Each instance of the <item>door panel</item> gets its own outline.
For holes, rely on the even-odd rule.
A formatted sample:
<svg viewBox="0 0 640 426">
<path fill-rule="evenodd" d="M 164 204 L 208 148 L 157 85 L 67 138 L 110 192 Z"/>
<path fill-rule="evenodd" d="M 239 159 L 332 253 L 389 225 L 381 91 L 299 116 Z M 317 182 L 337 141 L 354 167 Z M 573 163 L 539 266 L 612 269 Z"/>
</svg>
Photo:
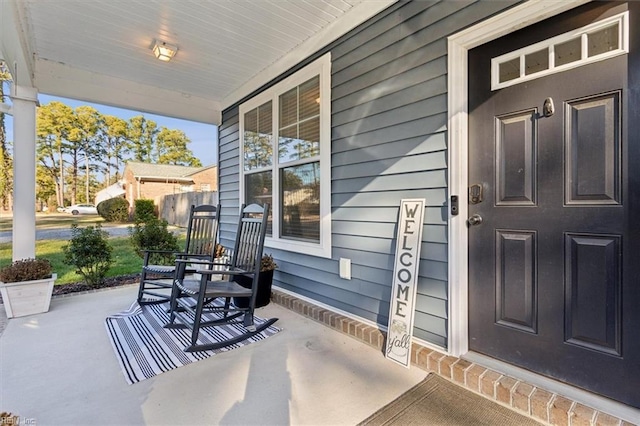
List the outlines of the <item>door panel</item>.
<svg viewBox="0 0 640 426">
<path fill-rule="evenodd" d="M 495 155 L 496 167 L 496 205 L 536 205 L 536 186 L 537 182 L 536 171 L 537 134 L 536 121 L 537 111 L 534 109 L 496 117 L 496 151 Z"/>
<path fill-rule="evenodd" d="M 620 344 L 621 330 L 621 282 L 620 265 L 621 251 L 620 236 L 586 235 L 567 233 L 565 245 L 566 284 L 565 293 L 565 342 L 611 355 L 621 356 Z"/>
<path fill-rule="evenodd" d="M 531 231 L 508 231 L 496 230 L 496 257 L 497 261 L 496 280 L 496 313 L 497 323 L 501 325 L 535 333 L 537 328 L 537 287 L 536 272 L 537 268 L 536 233 Z"/>
<path fill-rule="evenodd" d="M 629 137 L 638 145 L 640 137 L 628 132 L 628 111 L 638 109 L 632 101 L 640 98 L 628 85 L 630 54 L 587 65 L 494 91 L 490 87 L 491 58 L 632 8 L 630 14 L 639 11 L 640 6 L 609 2 L 595 2 L 469 51 L 469 184 L 482 186 L 483 202 L 470 202 L 469 213 L 483 218 L 469 229 L 469 346 L 472 350 L 640 408 L 640 288 L 638 252 L 640 202 L 636 202 L 640 180 L 640 150 L 630 147 Z M 544 107 L 546 99 L 552 99 L 556 110 L 552 115 Z M 634 162 L 627 154 L 635 151 Z"/>
<path fill-rule="evenodd" d="M 565 166 L 566 173 L 565 184 L 566 203 L 575 205 L 620 204 L 621 177 L 620 166 L 622 119 L 620 113 L 621 91 L 616 91 L 612 93 L 600 94 L 566 102 L 566 131 L 565 139 L 567 144 Z"/>
</svg>

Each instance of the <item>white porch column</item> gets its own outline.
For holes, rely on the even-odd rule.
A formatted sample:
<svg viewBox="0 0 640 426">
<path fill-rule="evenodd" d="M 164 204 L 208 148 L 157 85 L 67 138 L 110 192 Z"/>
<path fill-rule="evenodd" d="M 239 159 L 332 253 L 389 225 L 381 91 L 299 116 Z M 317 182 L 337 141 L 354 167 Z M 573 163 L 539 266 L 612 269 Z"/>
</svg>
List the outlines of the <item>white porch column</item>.
<svg viewBox="0 0 640 426">
<path fill-rule="evenodd" d="M 37 92 L 35 88 L 13 85 L 12 90 L 14 143 L 13 168 L 14 172 L 13 183 L 14 204 L 13 209 L 13 227 L 12 256 L 14 261 L 22 259 L 35 257 L 35 212 L 36 132 L 36 114 Z"/>
</svg>

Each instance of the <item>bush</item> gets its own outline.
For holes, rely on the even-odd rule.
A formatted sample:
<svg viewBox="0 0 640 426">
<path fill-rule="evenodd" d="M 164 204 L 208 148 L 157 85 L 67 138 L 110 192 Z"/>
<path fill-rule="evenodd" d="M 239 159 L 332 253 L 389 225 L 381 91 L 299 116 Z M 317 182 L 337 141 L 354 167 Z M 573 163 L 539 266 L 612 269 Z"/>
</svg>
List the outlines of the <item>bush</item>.
<svg viewBox="0 0 640 426">
<path fill-rule="evenodd" d="M 99 215 L 104 218 L 108 222 L 127 222 L 129 219 L 129 203 L 124 198 L 116 197 L 100 202 L 96 207 Z"/>
<path fill-rule="evenodd" d="M 83 228 L 78 228 L 77 224 L 72 224 L 71 229 L 72 237 L 68 244 L 62 247 L 65 256 L 64 263 L 70 265 L 74 266 L 78 269 L 77 273 L 81 275 L 87 284 L 92 285 L 101 284 L 112 263 L 112 248 L 108 241 L 108 233 L 102 230 L 100 224 Z"/>
<path fill-rule="evenodd" d="M 3 267 L 0 271 L 0 281 L 7 283 L 19 282 L 44 279 L 52 276 L 52 267 L 50 261 L 45 259 L 24 259 L 22 260 L 18 260 L 7 266 Z"/>
<path fill-rule="evenodd" d="M 152 218 L 156 218 L 155 210 L 155 206 L 153 200 L 147 199 L 139 199 L 134 201 L 134 221 L 137 223 L 141 222 L 145 222 Z"/>
<path fill-rule="evenodd" d="M 164 251 L 169 253 L 154 253 L 150 254 L 149 263 L 156 264 L 173 264 L 175 255 L 171 254 L 180 250 L 178 243 L 177 237 L 167 229 L 168 223 L 165 219 L 161 220 L 153 217 L 144 222 L 136 222 L 133 227 L 129 227 L 130 241 L 136 252 L 140 257 L 144 257 L 144 251 L 149 250 Z"/>
</svg>

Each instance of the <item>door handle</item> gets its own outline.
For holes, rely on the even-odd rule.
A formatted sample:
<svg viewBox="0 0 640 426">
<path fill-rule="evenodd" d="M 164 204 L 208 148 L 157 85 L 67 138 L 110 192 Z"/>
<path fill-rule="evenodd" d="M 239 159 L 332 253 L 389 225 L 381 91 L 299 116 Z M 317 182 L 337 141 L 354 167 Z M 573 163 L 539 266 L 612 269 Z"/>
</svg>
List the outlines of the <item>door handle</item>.
<svg viewBox="0 0 640 426">
<path fill-rule="evenodd" d="M 468 222 L 470 226 L 476 226 L 480 225 L 483 221 L 483 219 L 479 214 L 475 214 L 468 218 Z"/>
</svg>

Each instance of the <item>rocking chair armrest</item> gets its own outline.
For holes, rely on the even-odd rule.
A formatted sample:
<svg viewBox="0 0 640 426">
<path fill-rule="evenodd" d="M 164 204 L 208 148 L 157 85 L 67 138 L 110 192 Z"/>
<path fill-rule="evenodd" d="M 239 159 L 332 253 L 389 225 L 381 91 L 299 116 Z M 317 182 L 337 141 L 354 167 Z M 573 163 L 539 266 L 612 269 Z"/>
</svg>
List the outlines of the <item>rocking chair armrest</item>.
<svg viewBox="0 0 640 426">
<path fill-rule="evenodd" d="M 179 258 L 192 258 L 190 259 L 197 258 L 206 259 L 210 257 L 210 255 L 198 253 L 180 252 L 176 253 L 174 253 L 176 260 L 182 260 Z"/>
<path fill-rule="evenodd" d="M 223 262 L 212 262 L 208 260 L 188 259 L 176 259 L 176 267 L 178 270 L 181 269 L 179 265 L 182 264 L 186 265 L 182 268 L 189 268 L 191 273 L 196 273 L 202 275 L 206 275 L 201 272 L 204 271 L 210 271 L 213 273 L 208 275 L 209 276 L 215 273 L 221 274 L 226 274 L 226 270 L 231 266 L 229 263 Z"/>
<path fill-rule="evenodd" d="M 194 259 L 188 258 L 190 259 L 176 259 L 175 262 L 178 263 L 183 263 L 197 265 L 223 266 L 230 266 L 230 264 L 226 262 L 216 262 L 215 260 L 212 262 L 208 260 L 202 259 Z"/>
<path fill-rule="evenodd" d="M 228 268 L 222 270 L 200 269 L 196 269 L 195 272 L 201 275 L 234 275 L 232 276 L 239 275 L 249 275 L 253 272 L 242 269 L 233 267 L 227 264 L 222 266 L 228 266 Z M 213 264 L 218 266 L 223 264 Z"/>
<path fill-rule="evenodd" d="M 253 273 L 250 271 L 235 267 L 234 267 L 229 263 L 219 263 L 201 260 L 194 260 L 176 259 L 176 263 L 185 263 L 193 265 L 200 265 L 215 266 L 219 267 L 222 266 L 226 268 L 222 269 L 217 270 L 213 269 L 198 268 L 194 268 L 193 272 L 203 275 L 247 275 Z"/>
</svg>

